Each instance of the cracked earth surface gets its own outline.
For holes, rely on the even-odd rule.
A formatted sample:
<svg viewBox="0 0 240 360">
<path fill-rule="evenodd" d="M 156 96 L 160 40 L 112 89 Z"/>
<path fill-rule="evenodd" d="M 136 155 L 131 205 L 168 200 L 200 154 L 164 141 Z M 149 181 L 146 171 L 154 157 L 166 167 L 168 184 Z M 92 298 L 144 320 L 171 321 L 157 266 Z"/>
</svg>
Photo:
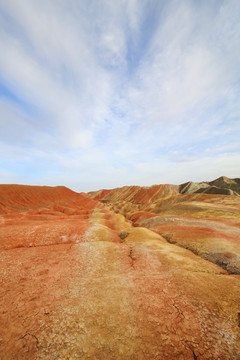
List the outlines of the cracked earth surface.
<svg viewBox="0 0 240 360">
<path fill-rule="evenodd" d="M 66 203 L 57 208 L 49 202 L 44 208 L 3 214 L 1 218 L 0 241 L 0 358 L 4 360 L 15 359 L 63 360 L 67 359 L 126 360 L 170 360 L 179 359 L 184 360 L 201 359 L 240 360 L 240 333 L 239 329 L 240 297 L 239 275 L 231 275 L 225 270 L 185 249 L 169 243 L 157 233 L 143 227 L 134 227 L 121 215 L 114 212 L 111 206 L 106 206 L 95 201 L 75 200 L 70 205 Z M 120 234 L 124 231 L 126 235 L 122 240 Z"/>
</svg>

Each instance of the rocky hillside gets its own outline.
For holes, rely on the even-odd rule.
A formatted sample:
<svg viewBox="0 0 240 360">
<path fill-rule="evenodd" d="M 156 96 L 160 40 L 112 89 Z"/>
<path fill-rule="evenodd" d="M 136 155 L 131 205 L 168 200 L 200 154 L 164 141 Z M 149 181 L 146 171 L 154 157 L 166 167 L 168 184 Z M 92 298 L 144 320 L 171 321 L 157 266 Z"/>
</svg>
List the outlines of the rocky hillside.
<svg viewBox="0 0 240 360">
<path fill-rule="evenodd" d="M 176 244 L 192 251 L 202 257 L 219 265 L 223 268 L 234 274 L 240 274 L 240 200 L 239 196 L 240 190 L 240 179 L 230 179 L 225 177 L 221 177 L 213 181 L 209 182 L 194 183 L 190 182 L 178 186 L 172 185 L 155 185 L 151 187 L 141 187 L 131 186 L 118 189 L 108 190 L 102 190 L 88 194 L 90 198 L 97 199 L 103 202 L 110 203 L 122 213 L 127 219 L 131 220 L 134 226 L 143 226 L 161 235 L 171 243 Z"/>
<path fill-rule="evenodd" d="M 196 183 L 190 181 L 186 183 L 179 185 L 154 185 L 150 187 L 132 186 L 127 186 L 120 188 L 116 188 L 112 190 L 101 190 L 88 193 L 88 197 L 107 202 L 114 202 L 122 200 L 132 202 L 133 204 L 144 203 L 152 203 L 158 199 L 167 198 L 171 197 L 178 194 L 193 193 L 221 194 L 224 195 L 240 195 L 240 178 L 234 179 L 230 179 L 223 176 L 211 182 L 204 182 Z"/>
<path fill-rule="evenodd" d="M 211 360 L 238 360 L 240 356 L 240 275 L 237 275 L 240 219 L 239 196 L 195 193 L 180 193 L 178 186 L 164 185 L 148 188 L 132 187 L 91 193 L 92 200 L 63 187 L 34 187 L 10 185 L 0 185 L 0 340 L 0 359 L 7 360 L 17 359 L 30 360 L 74 359 L 117 360 Z M 220 262 L 219 254 L 224 257 Z"/>
<path fill-rule="evenodd" d="M 211 182 L 202 182 L 198 183 L 188 182 L 179 186 L 179 191 L 181 194 L 188 193 L 201 193 L 212 194 L 233 195 L 240 195 L 240 179 L 238 178 L 234 179 L 230 179 L 226 177 L 223 176 Z"/>
<path fill-rule="evenodd" d="M 46 186 L 37 186 L 15 185 L 0 185 L 0 214 L 8 214 L 12 213 L 26 210 L 27 211 L 46 207 L 46 208 L 54 206 L 63 206 L 67 204 L 69 207 L 71 203 L 79 203 L 84 202 L 84 204 L 91 201 L 86 199 L 86 198 L 83 194 L 79 194 L 63 186 L 52 187 Z"/>
</svg>

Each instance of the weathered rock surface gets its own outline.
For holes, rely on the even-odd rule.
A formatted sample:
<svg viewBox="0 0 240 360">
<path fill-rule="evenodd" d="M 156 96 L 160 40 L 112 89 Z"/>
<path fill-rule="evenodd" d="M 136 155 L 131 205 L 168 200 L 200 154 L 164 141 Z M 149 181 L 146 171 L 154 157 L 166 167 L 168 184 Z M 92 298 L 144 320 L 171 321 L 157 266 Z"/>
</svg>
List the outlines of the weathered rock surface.
<svg viewBox="0 0 240 360">
<path fill-rule="evenodd" d="M 2 213 L 0 221 L 0 358 L 4 360 L 13 359 L 45 359 L 146 360 L 203 359 L 238 360 L 240 356 L 240 329 L 239 325 L 240 299 L 239 275 L 231 275 L 219 266 L 196 255 L 190 251 L 170 243 L 155 231 L 142 227 L 135 227 L 122 215 L 114 211 L 115 204 L 103 204 L 62 188 L 25 188 L 17 187 L 14 195 L 0 186 L 0 198 Z M 160 188 L 159 193 L 167 195 L 178 213 L 181 202 L 174 203 L 179 197 L 174 188 Z M 154 221 L 160 215 L 147 210 L 136 216 L 136 221 Z M 151 211 L 153 194 L 145 196 L 143 190 L 132 209 L 145 201 Z M 234 201 L 230 204 L 223 201 L 222 208 L 230 207 L 233 214 L 238 205 Z M 236 219 L 230 219 L 231 226 L 237 229 L 238 217 L 236 209 Z M 126 189 L 128 196 L 125 211 L 129 211 L 131 194 Z M 212 195 L 198 194 L 185 196 L 207 197 Z M 162 204 L 156 196 L 156 209 Z M 212 205 L 210 201 L 208 214 L 211 215 Z M 191 211 L 187 209 L 188 219 Z"/>
<path fill-rule="evenodd" d="M 116 207 L 129 219 L 133 222 L 134 226 L 142 226 L 151 229 L 164 237 L 170 242 L 184 247 L 190 250 L 204 258 L 219 265 L 233 274 L 240 274 L 240 199 L 238 195 L 240 183 L 239 179 L 229 179 L 225 177 L 221 177 L 216 180 L 211 182 L 197 183 L 188 182 L 177 187 L 173 185 L 162 185 L 150 187 L 137 188 L 137 194 L 134 187 L 110 190 L 112 191 L 90 193 L 90 197 L 102 200 L 107 197 L 108 201 Z M 136 203 L 135 198 L 141 192 L 142 203 Z M 133 188 L 132 197 L 130 193 Z M 228 195 L 234 196 L 223 196 Z"/>
<path fill-rule="evenodd" d="M 234 179 L 230 179 L 226 177 L 223 176 L 211 182 L 204 182 L 196 183 L 190 182 L 183 184 L 179 186 L 179 192 L 183 194 L 184 193 L 203 193 L 212 194 L 233 195 L 240 195 L 240 179 L 238 178 Z"/>
</svg>

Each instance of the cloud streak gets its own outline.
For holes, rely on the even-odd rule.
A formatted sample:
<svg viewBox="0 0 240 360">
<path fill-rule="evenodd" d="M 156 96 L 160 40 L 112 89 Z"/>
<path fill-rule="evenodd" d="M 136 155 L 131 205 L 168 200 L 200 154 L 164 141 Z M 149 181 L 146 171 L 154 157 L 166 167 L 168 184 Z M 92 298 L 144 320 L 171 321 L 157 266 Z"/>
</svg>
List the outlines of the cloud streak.
<svg viewBox="0 0 240 360">
<path fill-rule="evenodd" d="M 56 185 L 60 183 L 81 191 L 130 184 L 177 183 L 189 180 L 206 180 L 222 175 L 237 177 L 240 172 L 240 147 L 239 143 L 240 127 L 240 107 L 239 103 L 240 83 L 240 26 L 238 18 L 240 6 L 238 1 L 216 1 L 199 3 L 188 0 L 180 1 L 111 0 L 87 1 L 66 0 L 37 2 L 24 0 L 20 3 L 10 0 L 0 2 L 0 52 L 5 55 L 0 57 L 0 148 L 1 154 L 0 167 L 2 182 L 34 183 Z"/>
</svg>

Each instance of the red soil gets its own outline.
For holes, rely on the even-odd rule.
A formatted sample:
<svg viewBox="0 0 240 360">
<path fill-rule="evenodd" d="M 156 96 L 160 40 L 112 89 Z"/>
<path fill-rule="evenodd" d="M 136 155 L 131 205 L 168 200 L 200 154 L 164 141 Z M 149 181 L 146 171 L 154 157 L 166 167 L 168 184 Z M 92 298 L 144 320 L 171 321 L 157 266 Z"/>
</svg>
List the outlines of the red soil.
<svg viewBox="0 0 240 360">
<path fill-rule="evenodd" d="M 146 204 L 151 201 L 152 202 L 160 198 L 165 198 L 178 195 L 177 186 L 171 185 L 155 185 L 151 187 L 130 186 L 126 186 L 121 188 L 117 188 L 112 190 L 101 190 L 96 192 L 92 192 L 88 193 L 89 197 L 99 200 L 107 200 L 111 202 L 115 202 L 121 200 L 127 201 L 136 204 Z"/>
<path fill-rule="evenodd" d="M 240 196 L 221 195 L 217 194 L 193 193 L 179 194 L 177 186 L 169 185 L 155 185 L 149 188 L 143 187 L 129 187 L 119 188 L 111 190 L 106 193 L 97 192 L 90 195 L 93 199 L 97 194 L 100 199 L 108 199 L 112 205 L 117 207 L 127 218 L 131 220 L 134 226 L 142 226 L 152 230 L 164 236 L 170 241 L 191 250 L 217 264 L 221 264 L 231 272 L 240 274 Z M 235 259 L 230 261 L 223 255 L 229 251 Z"/>
<path fill-rule="evenodd" d="M 131 216 L 128 218 L 135 224 L 137 223 L 139 219 L 147 219 L 158 216 L 157 214 L 152 213 L 144 211 L 138 211 L 140 212 L 136 212 Z"/>
<path fill-rule="evenodd" d="M 94 201 L 63 186 L 52 187 L 44 186 L 37 186 L 15 185 L 0 185 L 0 213 L 5 214 L 27 210 L 28 211 L 31 209 L 38 209 L 49 205 L 52 207 L 54 203 L 55 206 L 67 204 L 74 204 L 74 206 L 80 206 L 82 205 L 84 209 L 91 208 L 97 203 Z"/>
<path fill-rule="evenodd" d="M 1 205 L 0 230 L 0 360 L 50 360 L 54 359 L 137 360 L 210 360 L 214 359 L 235 360 L 240 359 L 239 305 L 240 295 L 239 276 L 230 276 L 220 267 L 195 255 L 190 251 L 168 243 L 160 236 L 145 228 L 134 228 L 123 217 L 112 210 L 113 206 L 106 206 L 63 187 L 32 187 L 11 185 L 0 187 L 0 201 Z M 156 215 L 144 211 L 132 216 L 134 221 L 142 219 L 153 221 Z M 144 190 L 134 201 L 146 201 L 155 197 L 153 193 L 146 194 Z M 226 251 L 226 258 L 232 260 L 232 251 Z M 124 189 L 129 199 L 132 192 Z M 125 239 L 118 236 L 125 231 Z"/>
</svg>

